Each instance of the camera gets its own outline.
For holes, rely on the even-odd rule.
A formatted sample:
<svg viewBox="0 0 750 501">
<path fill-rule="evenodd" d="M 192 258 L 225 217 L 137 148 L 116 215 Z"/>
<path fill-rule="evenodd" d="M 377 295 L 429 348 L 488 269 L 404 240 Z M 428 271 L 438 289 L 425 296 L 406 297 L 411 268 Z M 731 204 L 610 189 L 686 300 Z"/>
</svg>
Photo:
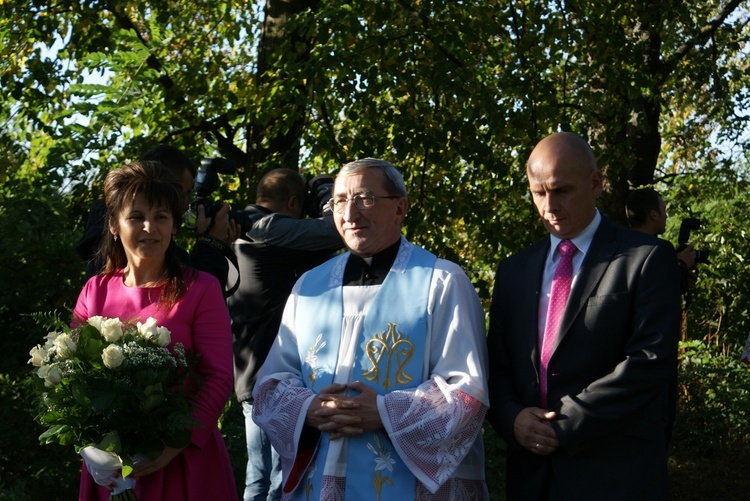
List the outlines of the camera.
<svg viewBox="0 0 750 501">
<path fill-rule="evenodd" d="M 678 237 L 678 252 L 682 250 L 687 246 L 690 239 L 690 233 L 691 231 L 700 229 L 702 223 L 700 219 L 692 217 L 688 217 L 683 219 L 680 226 Z M 708 263 L 710 252 L 710 250 L 701 249 L 701 250 L 696 249 L 696 263 Z"/>
<path fill-rule="evenodd" d="M 321 217 L 323 213 L 329 210 L 327 203 L 332 196 L 332 192 L 334 184 L 333 177 L 325 173 L 314 177 L 307 182 L 306 187 L 306 191 L 304 201 L 304 213 L 311 218 L 316 218 Z"/>
<path fill-rule="evenodd" d="M 198 217 L 198 206 L 203 205 L 206 218 L 213 218 L 221 208 L 222 204 L 212 200 L 209 196 L 218 188 L 219 182 L 219 174 L 234 174 L 236 171 L 236 163 L 230 160 L 221 158 L 203 158 L 194 182 L 193 189 L 195 197 L 190 203 L 184 219 L 184 226 L 189 229 L 196 229 Z M 244 219 L 241 213 L 234 211 L 230 211 L 229 217 L 241 224 Z M 243 224 L 243 232 L 246 231 Z"/>
</svg>

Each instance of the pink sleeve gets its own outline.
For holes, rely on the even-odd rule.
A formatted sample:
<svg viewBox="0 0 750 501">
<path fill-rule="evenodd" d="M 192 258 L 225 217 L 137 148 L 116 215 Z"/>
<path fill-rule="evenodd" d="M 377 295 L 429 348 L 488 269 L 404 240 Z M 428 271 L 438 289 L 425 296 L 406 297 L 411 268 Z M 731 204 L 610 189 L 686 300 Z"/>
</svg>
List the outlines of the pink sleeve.
<svg viewBox="0 0 750 501">
<path fill-rule="evenodd" d="M 193 286 L 200 288 L 200 293 L 193 298 L 195 311 L 193 327 L 193 350 L 200 355 L 198 370 L 202 378 L 202 383 L 195 396 L 195 407 L 191 415 L 204 426 L 193 427 L 192 442 L 201 449 L 213 431 L 233 388 L 233 365 L 232 338 L 229 314 L 217 279 L 213 276 L 201 273 Z"/>
<path fill-rule="evenodd" d="M 75 327 L 79 325 L 90 317 L 89 312 L 89 306 L 87 300 L 88 293 L 91 282 L 91 278 L 84 286 L 79 295 L 74 310 L 73 308 L 72 317 L 70 324 L 71 327 Z"/>
</svg>

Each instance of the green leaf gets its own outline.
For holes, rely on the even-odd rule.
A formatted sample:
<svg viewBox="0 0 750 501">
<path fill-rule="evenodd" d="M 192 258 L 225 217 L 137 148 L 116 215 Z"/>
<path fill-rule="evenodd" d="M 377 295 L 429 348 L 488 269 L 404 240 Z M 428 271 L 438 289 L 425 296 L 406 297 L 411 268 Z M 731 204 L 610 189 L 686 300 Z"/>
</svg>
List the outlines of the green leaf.
<svg viewBox="0 0 750 501">
<path fill-rule="evenodd" d="M 122 452 L 122 445 L 119 434 L 115 429 L 106 434 L 99 443 L 95 444 L 97 448 L 104 451 L 119 454 Z"/>
</svg>

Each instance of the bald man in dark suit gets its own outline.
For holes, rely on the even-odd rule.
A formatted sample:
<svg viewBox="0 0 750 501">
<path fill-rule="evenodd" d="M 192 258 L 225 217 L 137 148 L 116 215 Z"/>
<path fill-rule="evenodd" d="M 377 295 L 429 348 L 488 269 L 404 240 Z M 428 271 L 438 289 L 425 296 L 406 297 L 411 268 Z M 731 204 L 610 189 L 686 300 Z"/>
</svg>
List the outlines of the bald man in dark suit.
<svg viewBox="0 0 750 501">
<path fill-rule="evenodd" d="M 673 250 L 654 237 L 612 224 L 596 210 L 596 201 L 602 190 L 602 178 L 590 147 L 579 135 L 561 132 L 544 138 L 531 153 L 526 167 L 532 197 L 549 235 L 530 247 L 502 261 L 497 270 L 491 308 L 488 341 L 490 361 L 490 423 L 507 441 L 507 500 L 663 500 L 667 498 L 667 451 L 665 433 L 668 416 L 668 383 L 675 373 L 680 321 L 679 290 Z"/>
</svg>

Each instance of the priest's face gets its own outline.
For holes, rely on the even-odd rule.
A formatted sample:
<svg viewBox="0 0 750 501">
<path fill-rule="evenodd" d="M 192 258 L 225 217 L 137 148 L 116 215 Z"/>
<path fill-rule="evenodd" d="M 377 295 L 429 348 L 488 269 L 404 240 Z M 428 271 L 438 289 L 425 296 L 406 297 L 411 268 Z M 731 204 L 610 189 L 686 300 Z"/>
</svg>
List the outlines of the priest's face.
<svg viewBox="0 0 750 501">
<path fill-rule="evenodd" d="M 405 197 L 386 192 L 383 172 L 377 168 L 367 168 L 349 175 L 340 175 L 336 178 L 332 199 L 336 202 L 334 212 L 335 224 L 345 243 L 351 252 L 362 257 L 370 257 L 394 244 L 401 237 L 401 224 L 406 213 L 407 201 Z"/>
</svg>

